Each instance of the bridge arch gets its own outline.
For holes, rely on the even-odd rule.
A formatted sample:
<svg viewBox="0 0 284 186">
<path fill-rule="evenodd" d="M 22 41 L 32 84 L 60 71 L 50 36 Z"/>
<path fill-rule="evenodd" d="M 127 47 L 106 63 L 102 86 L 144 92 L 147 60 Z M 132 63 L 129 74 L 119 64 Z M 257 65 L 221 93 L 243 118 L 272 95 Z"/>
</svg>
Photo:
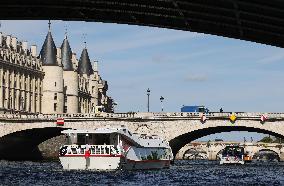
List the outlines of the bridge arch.
<svg viewBox="0 0 284 186">
<path fill-rule="evenodd" d="M 199 129 L 182 134 L 170 140 L 169 143 L 172 149 L 174 156 L 175 157 L 178 152 L 182 147 L 191 142 L 197 139 L 208 135 L 225 132 L 240 131 L 255 132 L 259 133 L 268 134 L 277 137 L 284 138 L 284 136 L 274 132 L 270 131 L 266 129 L 258 128 L 243 126 L 217 126 L 215 127 L 210 127 Z"/>
<path fill-rule="evenodd" d="M 207 158 L 207 153 L 204 149 L 200 148 L 191 148 L 187 149 L 184 153 L 183 152 L 182 159 L 186 159 L 186 155 L 190 154 L 193 159 L 198 158 Z M 189 158 L 188 156 L 187 158 Z"/>
<path fill-rule="evenodd" d="M 268 147 L 266 148 L 262 148 L 257 151 L 254 155 L 255 157 L 255 155 L 260 153 L 263 152 L 270 152 L 274 154 L 275 155 L 276 155 L 278 161 L 282 160 L 281 159 L 281 155 L 280 152 L 276 152 L 275 150 Z"/>
<path fill-rule="evenodd" d="M 0 159 L 13 160 L 39 160 L 43 158 L 40 151 L 39 152 L 38 145 L 41 143 L 51 138 L 61 135 L 61 131 L 66 129 L 65 128 L 55 127 L 46 127 L 44 128 L 36 128 L 23 130 L 12 133 L 9 134 L 1 137 L 0 140 Z"/>
</svg>

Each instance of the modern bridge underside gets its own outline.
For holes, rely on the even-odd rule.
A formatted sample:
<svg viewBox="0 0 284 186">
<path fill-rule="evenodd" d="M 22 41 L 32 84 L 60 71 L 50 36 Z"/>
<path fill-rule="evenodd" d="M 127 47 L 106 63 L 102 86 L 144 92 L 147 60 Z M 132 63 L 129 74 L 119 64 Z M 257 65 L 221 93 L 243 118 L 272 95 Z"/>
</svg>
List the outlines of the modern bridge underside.
<svg viewBox="0 0 284 186">
<path fill-rule="evenodd" d="M 184 0 L 59 0 L 48 0 L 44 1 L 40 0 L 27 0 L 23 1 L 15 0 L 4 0 L 0 2 L 0 15 L 1 19 L 14 19 L 21 20 L 34 19 L 71 20 L 78 20 L 103 22 L 142 25 L 174 29 L 204 33 L 257 42 L 280 47 L 284 47 L 284 1 L 280 0 Z"/>
</svg>

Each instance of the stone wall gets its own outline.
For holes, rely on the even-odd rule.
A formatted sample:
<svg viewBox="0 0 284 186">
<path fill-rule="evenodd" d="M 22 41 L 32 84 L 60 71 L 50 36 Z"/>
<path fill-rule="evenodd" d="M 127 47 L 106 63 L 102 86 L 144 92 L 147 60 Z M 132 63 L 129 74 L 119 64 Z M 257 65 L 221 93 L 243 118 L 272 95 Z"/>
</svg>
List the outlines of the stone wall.
<svg viewBox="0 0 284 186">
<path fill-rule="evenodd" d="M 58 159 L 59 155 L 59 150 L 61 146 L 65 143 L 66 139 L 65 135 L 59 135 L 61 136 L 54 137 L 50 139 L 45 141 L 38 145 L 39 150 L 41 153 L 43 158 L 46 159 Z"/>
</svg>

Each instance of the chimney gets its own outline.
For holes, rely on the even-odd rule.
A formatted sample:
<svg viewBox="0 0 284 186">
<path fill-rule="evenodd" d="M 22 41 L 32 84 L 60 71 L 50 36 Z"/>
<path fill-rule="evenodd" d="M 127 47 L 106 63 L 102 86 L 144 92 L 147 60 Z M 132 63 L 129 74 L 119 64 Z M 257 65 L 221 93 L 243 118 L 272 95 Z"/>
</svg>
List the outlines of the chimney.
<svg viewBox="0 0 284 186">
<path fill-rule="evenodd" d="M 72 53 L 72 61 L 76 61 L 77 60 L 76 57 L 76 53 Z"/>
<path fill-rule="evenodd" d="M 6 44 L 9 48 L 11 44 L 11 37 L 12 36 L 8 35 L 6 37 Z"/>
<path fill-rule="evenodd" d="M 28 48 L 28 42 L 27 41 L 23 41 L 22 44 L 22 49 L 26 52 Z"/>
<path fill-rule="evenodd" d="M 2 48 L 3 36 L 2 32 L 0 32 L 0 33 L 0 45 Z"/>
<path fill-rule="evenodd" d="M 98 61 L 94 61 L 93 68 L 94 71 L 97 72 L 98 72 Z"/>
<path fill-rule="evenodd" d="M 34 57 L 36 57 L 37 51 L 37 46 L 36 45 L 32 45 L 31 48 L 31 55 Z"/>
<path fill-rule="evenodd" d="M 12 46 L 15 51 L 17 48 L 17 38 L 16 37 L 12 37 Z"/>
<path fill-rule="evenodd" d="M 78 66 L 78 61 L 76 57 L 76 53 L 72 53 L 72 62 L 74 66 L 74 68 L 75 70 Z"/>
<path fill-rule="evenodd" d="M 57 58 L 61 59 L 61 48 L 57 48 Z"/>
<path fill-rule="evenodd" d="M 56 48 L 56 52 L 57 54 L 56 55 L 58 64 L 60 65 L 58 66 L 64 66 L 62 65 L 61 54 L 61 48 L 57 47 L 59 48 Z"/>
</svg>

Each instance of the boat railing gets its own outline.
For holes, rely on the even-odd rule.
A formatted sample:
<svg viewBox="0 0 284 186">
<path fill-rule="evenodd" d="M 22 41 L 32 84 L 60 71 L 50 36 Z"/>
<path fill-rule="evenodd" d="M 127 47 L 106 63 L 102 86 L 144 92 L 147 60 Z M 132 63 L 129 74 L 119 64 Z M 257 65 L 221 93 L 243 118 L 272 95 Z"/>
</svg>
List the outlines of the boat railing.
<svg viewBox="0 0 284 186">
<path fill-rule="evenodd" d="M 120 151 L 113 145 L 66 145 L 67 147 L 67 155 L 85 155 L 86 153 L 90 153 L 90 155 L 119 155 L 120 153 Z"/>
</svg>

